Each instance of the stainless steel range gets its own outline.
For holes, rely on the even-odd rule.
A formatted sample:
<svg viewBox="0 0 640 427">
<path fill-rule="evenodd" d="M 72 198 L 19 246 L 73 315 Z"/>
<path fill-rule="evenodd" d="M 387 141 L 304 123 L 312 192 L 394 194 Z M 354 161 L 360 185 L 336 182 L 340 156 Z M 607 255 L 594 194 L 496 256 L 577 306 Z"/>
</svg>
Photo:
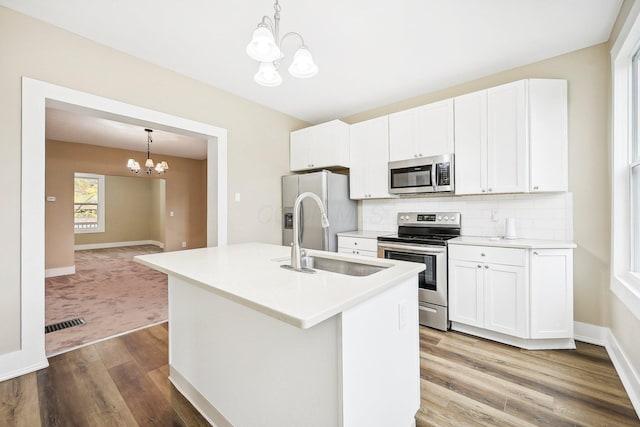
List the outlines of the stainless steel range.
<svg viewBox="0 0 640 427">
<path fill-rule="evenodd" d="M 459 212 L 430 212 L 424 213 L 404 212 L 398 214 L 398 230 L 397 234 L 378 237 L 378 258 L 394 259 L 421 263 L 425 265 L 425 271 L 419 274 L 419 320 L 420 324 L 445 331 L 449 329 L 448 298 L 447 240 L 460 235 L 461 221 L 461 216 Z"/>
</svg>

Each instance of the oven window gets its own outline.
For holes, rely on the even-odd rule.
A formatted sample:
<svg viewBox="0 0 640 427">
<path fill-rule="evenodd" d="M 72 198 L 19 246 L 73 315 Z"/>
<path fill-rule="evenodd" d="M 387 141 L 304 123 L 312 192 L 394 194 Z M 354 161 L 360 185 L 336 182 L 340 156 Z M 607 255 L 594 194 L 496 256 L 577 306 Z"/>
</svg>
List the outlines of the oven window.
<svg viewBox="0 0 640 427">
<path fill-rule="evenodd" d="M 431 180 L 431 165 L 424 165 L 424 166 L 393 169 L 391 171 L 391 188 L 400 188 L 423 187 L 429 187 L 432 185 Z"/>
<path fill-rule="evenodd" d="M 416 254 L 394 251 L 384 250 L 384 258 L 419 263 L 425 265 L 425 271 L 419 273 L 419 288 L 433 291 L 437 291 L 436 274 L 436 255 L 420 254 Z"/>
</svg>

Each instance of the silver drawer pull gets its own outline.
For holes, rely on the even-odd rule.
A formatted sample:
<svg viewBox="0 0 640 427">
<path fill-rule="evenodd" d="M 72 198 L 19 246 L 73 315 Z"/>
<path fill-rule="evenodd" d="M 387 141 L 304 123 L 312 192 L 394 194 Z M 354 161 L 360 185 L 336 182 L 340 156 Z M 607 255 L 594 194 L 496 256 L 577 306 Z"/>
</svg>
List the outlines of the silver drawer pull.
<svg viewBox="0 0 640 427">
<path fill-rule="evenodd" d="M 485 265 L 485 269 L 489 269 L 489 266 L 487 265 Z"/>
<path fill-rule="evenodd" d="M 481 257 L 482 255 L 484 258 L 485 254 L 486 253 L 481 253 Z"/>
<path fill-rule="evenodd" d="M 482 266 L 481 265 L 477 265 L 477 268 L 482 268 Z"/>
</svg>

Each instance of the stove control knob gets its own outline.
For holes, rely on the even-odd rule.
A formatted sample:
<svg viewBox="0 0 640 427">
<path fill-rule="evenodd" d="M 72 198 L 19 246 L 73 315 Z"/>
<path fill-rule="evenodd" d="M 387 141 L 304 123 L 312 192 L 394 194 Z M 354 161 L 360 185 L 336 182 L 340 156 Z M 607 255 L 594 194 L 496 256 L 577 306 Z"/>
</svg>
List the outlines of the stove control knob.
<svg viewBox="0 0 640 427">
<path fill-rule="evenodd" d="M 443 220 L 442 219 L 442 216 L 438 216 L 437 219 L 439 221 Z"/>
<path fill-rule="evenodd" d="M 448 221 L 449 219 L 449 217 L 448 216 L 444 216 L 444 221 Z"/>
</svg>

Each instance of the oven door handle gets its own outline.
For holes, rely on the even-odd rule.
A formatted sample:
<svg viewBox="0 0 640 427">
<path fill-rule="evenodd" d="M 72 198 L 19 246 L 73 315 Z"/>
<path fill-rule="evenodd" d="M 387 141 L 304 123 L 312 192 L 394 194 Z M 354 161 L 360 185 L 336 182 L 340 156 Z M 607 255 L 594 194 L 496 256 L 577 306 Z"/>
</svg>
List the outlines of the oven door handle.
<svg viewBox="0 0 640 427">
<path fill-rule="evenodd" d="M 384 250 L 389 249 L 408 253 L 431 254 L 437 255 L 446 253 L 446 248 L 444 247 L 440 248 L 430 247 L 429 248 L 417 246 L 409 246 L 397 244 L 383 243 L 385 244 L 378 244 L 378 249 Z"/>
</svg>

